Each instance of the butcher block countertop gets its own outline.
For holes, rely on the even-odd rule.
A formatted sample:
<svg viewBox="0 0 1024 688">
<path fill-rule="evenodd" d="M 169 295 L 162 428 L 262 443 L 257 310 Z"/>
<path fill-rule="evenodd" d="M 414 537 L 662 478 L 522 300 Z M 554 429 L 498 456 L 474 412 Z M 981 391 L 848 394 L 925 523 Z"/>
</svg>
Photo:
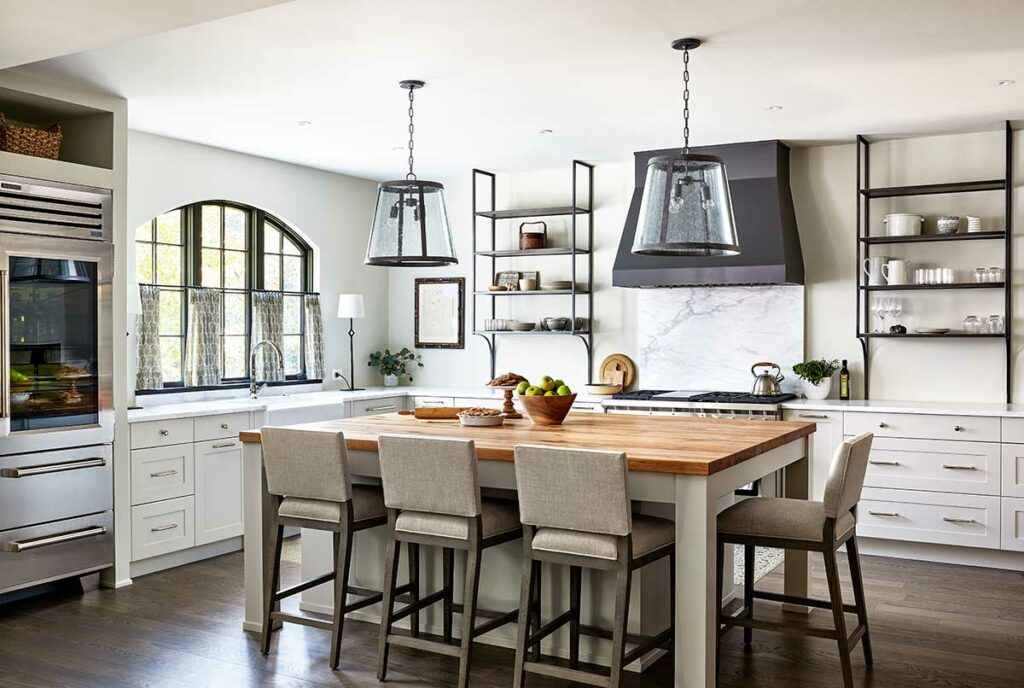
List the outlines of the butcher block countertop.
<svg viewBox="0 0 1024 688">
<path fill-rule="evenodd" d="M 396 414 L 378 415 L 289 426 L 314 431 L 343 431 L 349 450 L 377 451 L 379 434 L 398 434 L 475 440 L 478 459 L 512 461 L 516 444 L 532 444 L 584 449 L 626 452 L 630 470 L 672 474 L 705 475 L 716 473 L 748 459 L 807 436 L 815 431 L 814 423 L 781 421 L 775 422 L 615 414 L 571 413 L 561 426 L 535 426 L 528 419 L 506 420 L 502 427 L 464 427 L 457 421 L 422 421 Z M 259 429 L 240 433 L 241 442 L 259 443 L 261 439 Z"/>
</svg>

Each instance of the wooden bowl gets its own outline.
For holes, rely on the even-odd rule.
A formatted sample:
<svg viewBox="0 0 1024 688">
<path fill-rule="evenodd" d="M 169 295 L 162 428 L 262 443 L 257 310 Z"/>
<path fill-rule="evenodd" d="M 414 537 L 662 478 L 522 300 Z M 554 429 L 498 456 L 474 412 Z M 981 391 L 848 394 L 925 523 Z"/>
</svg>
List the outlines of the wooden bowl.
<svg viewBox="0 0 1024 688">
<path fill-rule="evenodd" d="M 535 396 L 521 395 L 517 397 L 531 421 L 537 425 L 561 425 L 568 414 L 577 396 L 574 392 L 573 394 L 564 396 Z"/>
</svg>

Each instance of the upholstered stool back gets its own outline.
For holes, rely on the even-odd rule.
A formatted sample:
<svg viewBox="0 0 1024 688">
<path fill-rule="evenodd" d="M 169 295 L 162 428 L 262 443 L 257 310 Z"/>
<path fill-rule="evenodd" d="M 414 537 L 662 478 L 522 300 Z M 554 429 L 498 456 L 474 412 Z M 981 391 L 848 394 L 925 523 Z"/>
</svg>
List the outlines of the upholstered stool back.
<svg viewBox="0 0 1024 688">
<path fill-rule="evenodd" d="M 837 519 L 847 513 L 856 506 L 860 499 L 873 438 L 872 433 L 864 433 L 854 438 L 843 442 L 836 450 L 832 463 L 824 495 L 825 517 Z"/>
<path fill-rule="evenodd" d="M 481 515 L 481 501 L 474 441 L 394 435 L 382 435 L 378 438 L 380 467 L 386 507 L 393 509 L 467 517 Z"/>
<path fill-rule="evenodd" d="M 352 491 L 348 468 L 348 456 L 343 432 L 325 432 L 274 427 L 263 427 L 261 431 L 263 456 L 269 492 L 274 495 L 335 502 L 345 502 L 351 499 Z"/>
</svg>

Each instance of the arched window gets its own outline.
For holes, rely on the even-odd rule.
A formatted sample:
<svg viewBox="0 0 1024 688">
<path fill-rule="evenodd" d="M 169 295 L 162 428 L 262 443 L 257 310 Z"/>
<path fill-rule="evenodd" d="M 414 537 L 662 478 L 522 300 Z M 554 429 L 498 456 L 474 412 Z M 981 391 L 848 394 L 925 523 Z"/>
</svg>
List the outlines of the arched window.
<svg viewBox="0 0 1024 688">
<path fill-rule="evenodd" d="M 306 380 L 320 375 L 307 375 L 305 298 L 312 293 L 312 249 L 283 222 L 261 209 L 225 201 L 206 201 L 177 208 L 150 220 L 136 229 L 136 274 L 139 285 L 152 285 L 159 290 L 159 362 L 164 388 L 191 388 L 184 378 L 190 289 L 209 288 L 223 293 L 221 342 L 221 384 L 242 384 L 250 381 L 249 353 L 253 344 L 253 291 L 280 291 L 283 304 L 282 346 L 286 380 Z"/>
</svg>

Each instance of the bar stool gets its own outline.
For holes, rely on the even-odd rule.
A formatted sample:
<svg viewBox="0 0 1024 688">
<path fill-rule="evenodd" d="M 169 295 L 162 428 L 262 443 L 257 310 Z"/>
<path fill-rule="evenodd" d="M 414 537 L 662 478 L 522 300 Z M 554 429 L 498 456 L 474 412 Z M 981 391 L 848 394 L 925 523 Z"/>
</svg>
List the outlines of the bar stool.
<svg viewBox="0 0 1024 688">
<path fill-rule="evenodd" d="M 515 501 L 480 497 L 475 444 L 471 441 L 387 435 L 378 438 L 380 466 L 388 521 L 384 592 L 379 640 L 378 680 L 386 679 L 389 649 L 393 644 L 460 658 L 458 688 L 468 687 L 473 642 L 475 638 L 516 620 L 518 610 L 502 613 L 477 609 L 482 550 L 520 537 L 521 531 Z M 394 609 L 400 542 L 443 548 L 443 588 L 409 604 L 398 612 Z M 393 623 L 438 602 L 443 602 L 443 642 L 393 632 Z M 462 606 L 453 603 L 454 550 L 466 551 L 465 587 Z M 452 613 L 462 614 L 460 643 L 452 645 Z M 477 615 L 489 619 L 479 626 L 474 625 Z"/>
<path fill-rule="evenodd" d="M 667 555 L 671 561 L 670 607 L 674 610 L 674 581 L 675 575 L 674 524 L 670 520 L 643 515 L 632 515 L 627 489 L 627 461 L 624 453 L 598 452 L 522 445 L 515 448 L 515 469 L 524 541 L 523 574 L 518 625 L 514 687 L 523 687 L 526 672 L 589 684 L 617 688 L 622 683 L 624 667 L 658 647 L 670 649 L 673 625 L 655 636 L 627 635 L 628 613 L 632 572 Z M 580 624 L 581 568 L 616 572 L 616 589 L 614 619 L 612 631 L 584 626 Z M 570 608 L 546 624 L 524 610 L 541 578 L 541 562 L 570 566 Z M 611 670 L 609 677 L 579 669 L 579 635 L 583 634 L 612 640 Z M 570 668 L 527 660 L 527 652 L 539 647 L 541 640 L 568 623 L 570 632 Z M 626 653 L 626 638 L 637 646 Z"/>
<path fill-rule="evenodd" d="M 353 539 L 356 532 L 384 524 L 387 516 L 380 487 L 351 484 L 346 444 L 342 433 L 263 427 L 261 431 L 263 457 L 268 489 L 276 501 L 273 527 L 274 545 L 272 559 L 264 562 L 264 613 L 261 640 L 261 654 L 269 654 L 274 621 L 285 621 L 332 631 L 330 665 L 333 670 L 338 668 L 345 614 L 381 601 L 382 593 L 348 585 Z M 334 567 L 332 571 L 279 591 L 282 546 L 284 526 L 291 526 L 333 532 Z M 279 611 L 280 600 L 330 581 L 334 581 L 333 619 L 329 622 Z M 348 593 L 363 598 L 347 604 Z"/>
<path fill-rule="evenodd" d="M 722 635 L 734 626 L 744 627 L 744 644 L 749 646 L 753 629 L 784 631 L 835 639 L 838 645 L 843 678 L 845 688 L 853 687 L 851 654 L 857 643 L 861 641 L 867 668 L 873 664 L 861 567 L 856 536 L 856 509 L 860 498 L 873 437 L 872 433 L 864 433 L 839 445 L 833 458 L 823 502 L 778 498 L 759 498 L 744 500 L 718 515 L 718 599 L 722 599 L 722 562 L 725 544 L 743 544 L 745 557 L 744 607 L 733 615 L 725 614 L 719 604 L 719 655 Z M 826 601 L 754 590 L 754 546 L 813 551 L 823 554 L 830 599 Z M 835 630 L 830 631 L 756 620 L 752 617 L 755 598 L 832 610 Z M 852 579 L 855 605 L 843 604 L 836 552 L 844 543 L 846 547 Z M 859 621 L 851 634 L 847 635 L 844 612 L 856 614 Z"/>
</svg>

